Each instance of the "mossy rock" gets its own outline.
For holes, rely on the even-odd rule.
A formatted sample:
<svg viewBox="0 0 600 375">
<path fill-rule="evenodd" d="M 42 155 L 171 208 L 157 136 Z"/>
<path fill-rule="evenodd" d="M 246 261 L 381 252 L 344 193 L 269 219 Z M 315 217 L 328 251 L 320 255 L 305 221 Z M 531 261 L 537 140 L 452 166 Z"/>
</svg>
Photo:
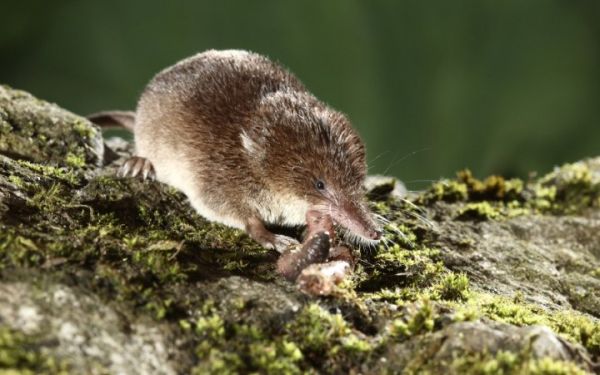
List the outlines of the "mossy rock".
<svg viewBox="0 0 600 375">
<path fill-rule="evenodd" d="M 26 92 L 0 85 L 0 153 L 11 157 L 38 163 L 75 168 L 83 168 L 87 166 L 100 166 L 104 152 L 101 132 L 88 121 L 53 104 L 38 99 Z"/>
<path fill-rule="evenodd" d="M 362 249 L 358 267 L 331 297 L 311 298 L 277 275 L 274 265 L 278 253 L 261 248 L 243 232 L 206 221 L 195 213 L 182 194 L 164 184 L 116 178 L 114 172 L 131 147 L 102 142 L 99 130 L 85 120 L 23 92 L 0 87 L 0 372 L 35 373 L 291 373 L 533 373 L 573 374 L 598 372 L 600 341 L 600 157 L 561 167 L 541 178 L 525 182 L 494 176 L 480 181 L 464 170 L 454 179 L 439 181 L 422 193 L 404 196 L 395 180 L 383 179 L 369 187 L 373 210 L 386 222 L 384 240 L 378 249 Z"/>
</svg>

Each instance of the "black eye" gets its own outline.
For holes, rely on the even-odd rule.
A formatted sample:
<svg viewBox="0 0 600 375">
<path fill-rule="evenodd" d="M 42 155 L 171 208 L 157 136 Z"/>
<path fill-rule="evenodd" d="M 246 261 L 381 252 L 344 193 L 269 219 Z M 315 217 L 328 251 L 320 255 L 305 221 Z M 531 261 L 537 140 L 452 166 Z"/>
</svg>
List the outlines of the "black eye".
<svg viewBox="0 0 600 375">
<path fill-rule="evenodd" d="M 316 189 L 320 190 L 324 190 L 325 188 L 325 183 L 321 180 L 317 180 L 315 183 L 315 185 Z"/>
</svg>

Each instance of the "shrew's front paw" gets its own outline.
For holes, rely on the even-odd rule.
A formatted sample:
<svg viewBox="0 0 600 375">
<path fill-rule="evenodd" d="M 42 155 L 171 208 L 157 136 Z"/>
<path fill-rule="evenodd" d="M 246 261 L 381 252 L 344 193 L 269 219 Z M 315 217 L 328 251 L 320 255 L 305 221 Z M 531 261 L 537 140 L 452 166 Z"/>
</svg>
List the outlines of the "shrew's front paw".
<svg viewBox="0 0 600 375">
<path fill-rule="evenodd" d="M 299 244 L 299 242 L 293 238 L 283 235 L 274 234 L 265 227 L 261 220 L 255 217 L 250 217 L 246 223 L 246 231 L 252 238 L 266 248 L 270 249 L 274 249 L 281 253 L 290 248 Z"/>
<path fill-rule="evenodd" d="M 272 243 L 272 248 L 273 248 L 279 252 L 282 253 L 288 249 L 289 249 L 298 245 L 299 245 L 299 242 L 295 239 L 294 238 L 283 235 L 275 234 Z"/>
</svg>

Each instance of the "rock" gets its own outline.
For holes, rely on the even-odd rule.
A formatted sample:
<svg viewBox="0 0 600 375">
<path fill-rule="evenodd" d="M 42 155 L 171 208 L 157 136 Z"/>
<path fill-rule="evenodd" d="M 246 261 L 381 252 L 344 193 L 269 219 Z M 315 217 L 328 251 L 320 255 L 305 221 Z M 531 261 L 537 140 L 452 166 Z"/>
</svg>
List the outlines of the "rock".
<svg viewBox="0 0 600 375">
<path fill-rule="evenodd" d="M 5 282 L 0 285 L 0 315 L 4 324 L 14 330 L 19 330 L 30 336 L 35 336 L 39 343 L 45 343 L 40 350 L 46 355 L 57 358 L 68 358 L 70 370 L 75 373 L 98 374 L 112 373 L 119 374 L 147 373 L 158 374 L 175 374 L 180 365 L 177 361 L 189 362 L 189 358 L 177 358 L 178 354 L 172 350 L 172 342 L 177 340 L 177 336 L 168 325 L 151 322 L 131 322 L 94 295 L 87 295 L 81 291 L 63 284 L 46 281 L 44 290 L 40 291 L 33 283 L 23 282 Z"/>
<path fill-rule="evenodd" d="M 100 166 L 103 159 L 104 151 L 102 135 L 99 129 L 85 119 L 69 112 L 55 105 L 38 99 L 26 92 L 12 89 L 6 86 L 0 86 L 0 153 L 15 159 L 66 167 L 79 168 L 86 166 Z"/>
<path fill-rule="evenodd" d="M 374 199 L 385 198 L 389 196 L 399 199 L 405 198 L 408 193 L 407 189 L 403 182 L 393 177 L 378 175 L 371 175 L 366 177 L 365 185 L 369 198 Z"/>
<path fill-rule="evenodd" d="M 587 354 L 581 347 L 574 347 L 559 337 L 546 327 L 541 326 L 519 327 L 487 321 L 455 323 L 428 336 L 418 336 L 407 343 L 390 345 L 384 355 L 385 361 L 379 361 L 380 367 L 375 372 L 384 372 L 389 368 L 393 368 L 420 371 L 440 372 L 450 369 L 452 374 L 475 369 L 467 367 L 483 363 L 490 367 L 506 353 L 513 353 L 504 365 L 506 373 L 522 373 L 529 367 L 535 366 L 543 359 L 550 358 L 568 369 L 568 363 L 577 362 L 592 364 Z"/>
<path fill-rule="evenodd" d="M 132 149 L 131 145 L 114 139 L 104 146 L 99 131 L 84 119 L 24 93 L 4 86 L 0 88 L 0 369 L 37 373 L 359 373 L 437 372 L 458 373 L 593 373 L 600 356 L 600 157 L 559 167 L 545 176 L 527 182 L 492 176 L 480 181 L 464 170 L 454 179 L 440 180 L 423 192 L 406 195 L 397 191 L 398 181 L 390 178 L 369 179 L 369 198 L 374 211 L 385 225 L 384 241 L 377 249 L 364 249 L 352 276 L 335 287 L 329 297 L 310 298 L 276 273 L 277 253 L 261 247 L 242 232 L 199 218 L 181 193 L 161 183 L 115 178 L 115 170 Z"/>
</svg>

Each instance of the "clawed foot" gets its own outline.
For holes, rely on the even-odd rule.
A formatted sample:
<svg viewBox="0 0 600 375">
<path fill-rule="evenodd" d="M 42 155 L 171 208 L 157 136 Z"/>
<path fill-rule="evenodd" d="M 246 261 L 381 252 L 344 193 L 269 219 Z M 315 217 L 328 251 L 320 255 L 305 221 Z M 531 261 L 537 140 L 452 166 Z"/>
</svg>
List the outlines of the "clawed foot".
<svg viewBox="0 0 600 375">
<path fill-rule="evenodd" d="M 268 249 L 273 249 L 281 253 L 298 245 L 300 243 L 293 238 L 283 235 L 278 235 L 272 234 L 274 235 L 267 238 L 253 238 L 258 242 L 264 247 Z"/>
<path fill-rule="evenodd" d="M 285 236 L 281 234 L 273 234 L 273 236 L 263 237 L 258 237 L 250 236 L 264 247 L 268 249 L 276 250 L 281 253 L 298 245 L 300 243 L 291 237 Z"/>
<path fill-rule="evenodd" d="M 299 243 L 296 239 L 283 235 L 276 234 L 278 235 L 274 235 L 274 239 L 272 242 L 272 247 L 276 250 L 281 253 L 290 248 L 297 246 Z"/>
<path fill-rule="evenodd" d="M 146 158 L 137 156 L 133 156 L 126 160 L 120 168 L 117 174 L 118 177 L 132 177 L 134 178 L 140 176 L 144 180 L 154 180 L 156 176 L 154 168 L 151 162 Z"/>
<path fill-rule="evenodd" d="M 255 217 L 251 217 L 246 224 L 246 231 L 252 238 L 266 248 L 270 249 L 274 249 L 281 253 L 282 253 L 286 250 L 298 245 L 300 243 L 293 238 L 283 235 L 275 234 L 265 228 L 265 227 L 261 220 Z"/>
</svg>

